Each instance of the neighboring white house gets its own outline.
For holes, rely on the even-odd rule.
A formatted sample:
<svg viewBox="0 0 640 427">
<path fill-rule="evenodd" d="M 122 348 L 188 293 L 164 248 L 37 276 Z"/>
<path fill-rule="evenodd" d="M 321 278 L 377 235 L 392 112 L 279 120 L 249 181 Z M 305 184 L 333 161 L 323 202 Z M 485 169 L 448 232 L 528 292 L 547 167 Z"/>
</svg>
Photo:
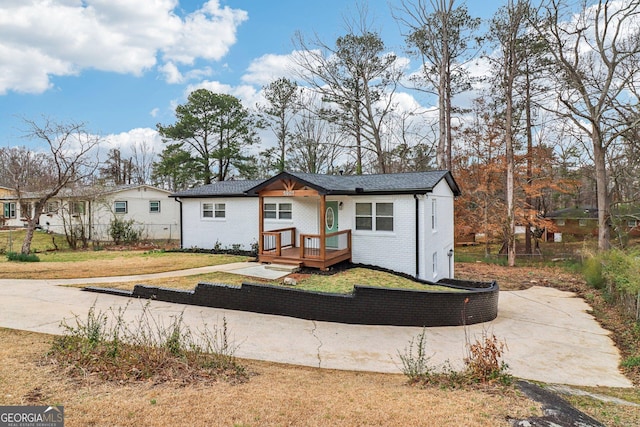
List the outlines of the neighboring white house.
<svg viewBox="0 0 640 427">
<path fill-rule="evenodd" d="M 111 239 L 109 235 L 109 226 L 114 218 L 125 220 L 134 220 L 134 227 L 140 231 L 142 239 L 179 239 L 180 209 L 175 200 L 169 197 L 170 191 L 146 185 L 124 185 L 113 187 L 86 187 L 61 190 L 57 196 L 49 200 L 43 211 L 38 223 L 43 230 L 64 234 L 65 228 L 82 226 L 89 240 L 106 241 Z M 33 198 L 25 197 L 19 204 L 14 193 L 6 193 L 4 196 L 0 195 L 0 203 L 3 208 L 4 226 L 21 227 L 25 225 L 23 211 L 28 210 L 33 213 Z"/>
<path fill-rule="evenodd" d="M 259 260 L 263 262 L 289 263 L 321 268 L 349 259 L 355 263 L 374 265 L 428 280 L 436 280 L 453 276 L 454 222 L 454 198 L 461 192 L 451 174 L 446 171 L 350 176 L 339 176 L 284 172 L 264 181 L 224 181 L 172 194 L 180 204 L 182 213 L 181 246 L 207 249 L 240 247 L 246 250 L 257 245 Z"/>
</svg>

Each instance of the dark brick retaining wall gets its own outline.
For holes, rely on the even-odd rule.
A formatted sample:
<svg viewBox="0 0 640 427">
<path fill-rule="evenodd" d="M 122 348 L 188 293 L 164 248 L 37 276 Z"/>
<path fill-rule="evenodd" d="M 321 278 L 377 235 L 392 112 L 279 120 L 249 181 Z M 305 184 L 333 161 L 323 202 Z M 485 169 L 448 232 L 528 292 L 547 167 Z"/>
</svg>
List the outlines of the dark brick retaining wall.
<svg viewBox="0 0 640 427">
<path fill-rule="evenodd" d="M 489 283 L 454 280 L 444 280 L 437 283 L 465 291 L 439 292 L 376 288 L 356 285 L 352 294 L 336 294 L 305 291 L 268 285 L 245 283 L 241 286 L 204 283 L 198 284 L 194 291 L 184 291 L 137 285 L 132 292 L 93 287 L 89 287 L 84 290 L 141 298 L 148 298 L 167 302 L 287 316 L 311 320 L 356 324 L 409 326 L 455 326 L 491 321 L 497 317 L 499 288 L 496 282 Z"/>
</svg>

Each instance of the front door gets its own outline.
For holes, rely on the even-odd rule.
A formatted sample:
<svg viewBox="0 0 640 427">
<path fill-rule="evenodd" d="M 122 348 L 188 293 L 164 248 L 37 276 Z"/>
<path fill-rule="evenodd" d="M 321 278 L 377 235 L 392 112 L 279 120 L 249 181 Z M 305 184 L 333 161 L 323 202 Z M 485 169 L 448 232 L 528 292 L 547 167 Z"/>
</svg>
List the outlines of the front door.
<svg viewBox="0 0 640 427">
<path fill-rule="evenodd" d="M 338 201 L 326 201 L 325 222 L 325 230 L 326 234 L 335 232 L 339 230 L 338 223 Z M 326 238 L 326 248 L 330 249 L 334 249 L 338 248 L 338 236 L 334 236 Z"/>
</svg>

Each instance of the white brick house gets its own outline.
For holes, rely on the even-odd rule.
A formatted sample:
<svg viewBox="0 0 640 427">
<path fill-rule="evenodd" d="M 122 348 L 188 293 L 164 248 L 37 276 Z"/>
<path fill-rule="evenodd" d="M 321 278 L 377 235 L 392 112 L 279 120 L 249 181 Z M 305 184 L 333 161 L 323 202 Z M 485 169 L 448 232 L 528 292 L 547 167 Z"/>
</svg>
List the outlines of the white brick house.
<svg viewBox="0 0 640 427">
<path fill-rule="evenodd" d="M 283 172 L 269 179 L 261 181 L 224 181 L 172 194 L 181 206 L 181 244 L 183 248 L 195 247 L 208 249 L 237 247 L 248 249 L 257 245 L 259 260 L 263 262 L 291 263 L 321 268 L 325 268 L 344 260 L 378 266 L 427 280 L 436 280 L 453 276 L 454 225 L 453 220 L 454 198 L 461 192 L 449 171 L 434 171 L 380 175 L 338 176 Z"/>
</svg>

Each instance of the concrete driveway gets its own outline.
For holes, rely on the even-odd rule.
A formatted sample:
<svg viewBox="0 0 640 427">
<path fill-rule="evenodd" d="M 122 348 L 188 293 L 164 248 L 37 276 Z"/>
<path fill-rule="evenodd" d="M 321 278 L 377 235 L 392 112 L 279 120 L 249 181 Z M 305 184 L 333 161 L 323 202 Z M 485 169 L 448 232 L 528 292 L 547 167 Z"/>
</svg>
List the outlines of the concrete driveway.
<svg viewBox="0 0 640 427">
<path fill-rule="evenodd" d="M 435 366 L 447 361 L 454 367 L 462 367 L 467 337 L 472 341 L 483 333 L 494 334 L 508 346 L 505 358 L 513 375 L 520 378 L 551 383 L 591 386 L 632 387 L 632 383 L 617 370 L 621 356 L 606 332 L 587 312 L 589 306 L 574 294 L 550 288 L 534 287 L 521 291 L 504 291 L 500 293 L 499 314 L 493 322 L 465 327 L 435 327 L 426 329 L 427 347 Z M 182 313 L 185 321 L 194 330 L 221 324 L 226 319 L 238 357 L 336 369 L 399 373 L 401 368 L 398 355 L 422 330 L 414 327 L 351 325 L 303 320 L 294 318 L 151 301 L 150 309 L 159 320 L 168 324 L 173 316 Z M 206 271 L 202 268 L 195 271 L 111 278 L 60 280 L 36 280 L 0 279 L 0 327 L 55 334 L 63 333 L 59 323 L 64 319 L 84 318 L 92 305 L 103 311 L 126 305 L 128 298 L 104 294 L 97 294 L 59 285 L 75 283 L 104 283 L 127 280 L 140 282 L 149 278 L 193 274 Z M 127 310 L 128 319 L 135 320 L 147 302 L 134 300 Z M 243 267 L 239 264 L 214 268 L 232 270 Z"/>
</svg>

